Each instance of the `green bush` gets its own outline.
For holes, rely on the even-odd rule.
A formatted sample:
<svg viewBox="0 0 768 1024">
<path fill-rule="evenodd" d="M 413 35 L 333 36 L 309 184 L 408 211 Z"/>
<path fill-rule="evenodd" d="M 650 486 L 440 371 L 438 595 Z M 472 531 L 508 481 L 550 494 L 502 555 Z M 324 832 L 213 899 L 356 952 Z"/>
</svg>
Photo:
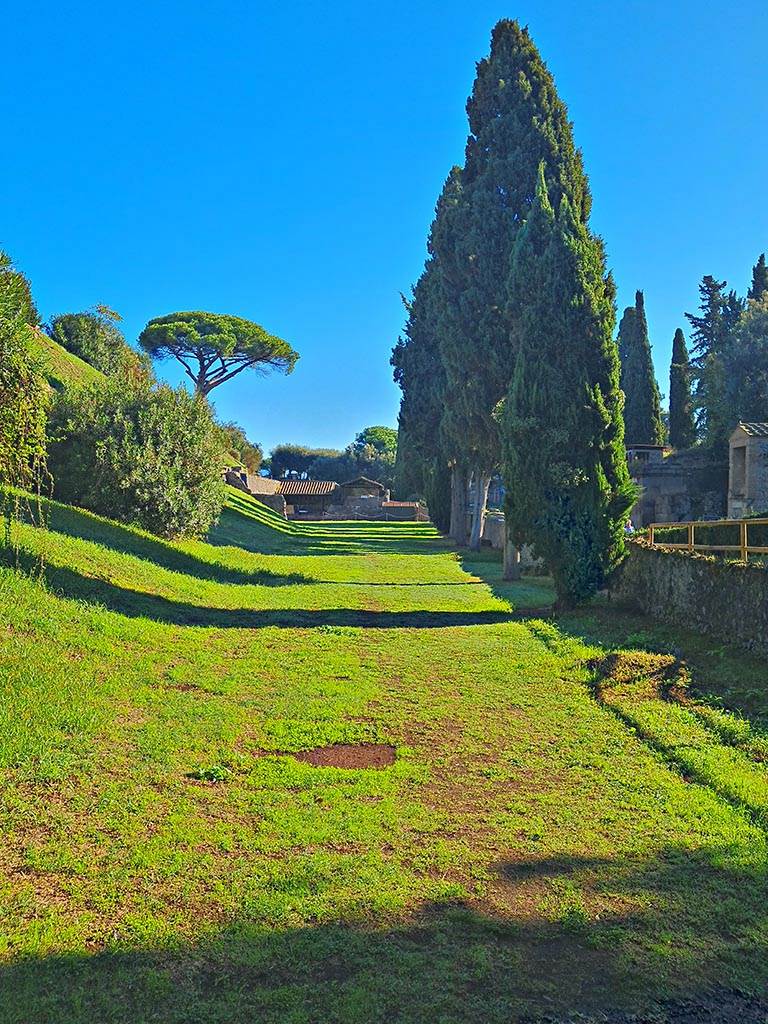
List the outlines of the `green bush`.
<svg viewBox="0 0 768 1024">
<path fill-rule="evenodd" d="M 0 485 L 34 490 L 44 471 L 46 451 L 46 424 L 49 395 L 45 377 L 29 351 L 27 335 L 32 330 L 20 315 L 12 319 L 4 317 L 0 314 Z"/>
<path fill-rule="evenodd" d="M 105 374 L 112 375 L 121 372 L 141 369 L 149 375 L 151 366 L 149 359 L 131 349 L 117 325 L 120 321 L 119 315 L 107 307 L 98 306 L 92 311 L 64 314 L 54 317 L 49 328 L 50 337 L 58 344 Z"/>
<path fill-rule="evenodd" d="M 67 392 L 57 401 L 51 420 L 50 468 L 54 478 L 54 492 L 59 499 L 148 530 L 164 537 L 203 536 L 218 518 L 224 500 L 222 439 L 206 401 L 183 390 L 154 384 L 143 376 L 122 375 L 81 390 Z"/>
</svg>

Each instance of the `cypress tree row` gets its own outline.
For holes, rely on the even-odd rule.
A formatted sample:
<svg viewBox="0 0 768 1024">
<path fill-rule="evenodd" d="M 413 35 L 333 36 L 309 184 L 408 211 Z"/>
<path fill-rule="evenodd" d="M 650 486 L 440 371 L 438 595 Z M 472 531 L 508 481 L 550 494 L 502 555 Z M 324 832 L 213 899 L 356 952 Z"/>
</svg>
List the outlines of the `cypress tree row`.
<svg viewBox="0 0 768 1024">
<path fill-rule="evenodd" d="M 670 374 L 669 442 L 675 449 L 685 449 L 690 447 L 696 442 L 696 433 L 691 386 L 691 370 L 687 348 L 683 332 L 679 327 L 675 333 L 673 340 Z"/>
<path fill-rule="evenodd" d="M 519 339 L 514 376 L 500 416 L 503 445 L 508 531 L 515 546 L 531 543 L 553 573 L 559 606 L 566 609 L 596 593 L 624 552 L 624 522 L 637 494 L 629 476 L 625 453 L 618 353 L 612 336 L 615 321 L 613 281 L 606 272 L 602 242 L 590 233 L 566 196 L 561 197 L 558 213 L 553 209 L 542 164 L 533 209 L 516 243 L 510 277 L 510 309 Z"/>
<path fill-rule="evenodd" d="M 499 465 L 500 447 L 494 409 L 507 390 L 513 372 L 517 341 L 507 315 L 508 273 L 516 236 L 531 209 L 540 163 L 544 161 L 547 184 L 555 204 L 566 195 L 578 220 L 586 221 L 591 201 L 580 155 L 574 145 L 567 110 L 557 94 L 554 82 L 528 33 L 516 21 L 502 20 L 493 28 L 490 55 L 479 62 L 476 79 L 467 106 L 470 131 L 460 183 L 433 232 L 433 251 L 440 259 L 443 290 L 441 353 L 461 430 L 466 470 L 475 478 L 477 498 L 470 545 L 479 546 L 490 474 Z"/>
<path fill-rule="evenodd" d="M 757 262 L 753 268 L 752 275 L 752 282 L 748 292 L 747 298 L 754 301 L 758 301 L 768 294 L 768 268 L 765 253 L 762 253 L 759 257 Z"/>
<path fill-rule="evenodd" d="M 659 390 L 655 378 L 642 291 L 636 291 L 635 306 L 626 307 L 619 326 L 618 343 L 621 372 L 621 387 L 625 396 L 624 418 L 626 439 L 629 444 L 663 444 L 665 435 L 661 414 Z"/>
</svg>

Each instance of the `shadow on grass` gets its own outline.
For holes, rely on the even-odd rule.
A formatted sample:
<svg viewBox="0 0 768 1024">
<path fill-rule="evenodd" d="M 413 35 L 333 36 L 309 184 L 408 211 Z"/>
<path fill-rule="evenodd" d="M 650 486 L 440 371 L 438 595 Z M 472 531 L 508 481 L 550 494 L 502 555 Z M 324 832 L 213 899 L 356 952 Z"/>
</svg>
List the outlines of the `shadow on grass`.
<svg viewBox="0 0 768 1024">
<path fill-rule="evenodd" d="M 768 896 L 765 868 L 723 866 L 735 851 L 716 849 L 696 856 L 673 848 L 645 863 L 561 857 L 500 865 L 498 885 L 537 895 L 538 909 L 521 917 L 501 918 L 462 903 L 432 904 L 401 923 L 361 912 L 360 920 L 275 929 L 250 919 L 237 920 L 195 942 L 180 938 L 160 945 L 93 954 L 30 957 L 0 966 L 0 1017 L 3 1021 L 71 1024 L 162 1021 L 166 1024 L 235 1024 L 253 1020 L 265 1024 L 377 1024 L 384 1021 L 399 1024 L 509 1024 L 514 1021 L 597 1020 L 607 1024 L 765 1024 L 768 1014 L 768 947 L 759 926 Z M 596 913 L 588 908 L 606 892 L 622 913 Z"/>
<path fill-rule="evenodd" d="M 515 616 L 503 611 L 470 612 L 454 611 L 414 611 L 392 612 L 349 608 L 333 609 L 309 609 L 295 608 L 255 610 L 242 608 L 230 609 L 196 605 L 122 587 L 108 581 L 87 576 L 67 567 L 47 564 L 40 570 L 39 562 L 31 553 L 21 550 L 18 554 L 18 567 L 42 579 L 51 590 L 61 596 L 90 602 L 128 617 L 142 617 L 166 624 L 237 629 L 347 627 L 380 628 L 441 628 L 454 626 L 487 625 L 512 621 Z"/>
<path fill-rule="evenodd" d="M 419 524 L 326 521 L 297 523 L 285 520 L 267 510 L 254 510 L 253 503 L 230 498 L 232 507 L 225 508 L 219 522 L 210 532 L 208 542 L 215 546 L 235 546 L 254 553 L 311 556 L 383 554 L 416 554 L 429 555 L 444 554 L 450 545 L 429 525 Z"/>
<path fill-rule="evenodd" d="M 163 540 L 56 502 L 46 502 L 47 527 L 52 532 L 98 544 L 111 550 L 143 559 L 166 569 L 199 579 L 228 584 L 289 584 L 306 582 L 306 577 L 296 574 L 281 576 L 266 570 L 249 570 L 226 566 L 199 558 Z"/>
</svg>

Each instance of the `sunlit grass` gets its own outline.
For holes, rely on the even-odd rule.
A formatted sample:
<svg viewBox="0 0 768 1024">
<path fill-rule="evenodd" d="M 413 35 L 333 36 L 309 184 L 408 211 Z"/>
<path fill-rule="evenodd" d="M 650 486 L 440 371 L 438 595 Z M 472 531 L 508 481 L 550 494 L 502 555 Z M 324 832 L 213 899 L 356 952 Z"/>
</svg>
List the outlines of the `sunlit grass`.
<svg viewBox="0 0 768 1024">
<path fill-rule="evenodd" d="M 531 578 L 505 585 L 493 555 L 458 557 L 428 524 L 290 523 L 235 491 L 211 542 L 171 542 L 53 503 L 47 533 L 27 524 L 14 530 L 20 566 L 46 560 L 42 583 L 8 566 L 0 570 L 0 770 L 4 843 L 0 861 L 0 1019 L 20 1022 L 161 1021 L 506 1021 L 563 1010 L 647 1005 L 655 997 L 698 992 L 715 983 L 759 992 L 768 984 L 765 786 L 768 776 L 756 695 L 751 722 L 713 701 L 719 685 L 757 671 L 752 660 L 728 656 L 701 676 L 694 665 L 687 698 L 647 686 L 642 671 L 600 689 L 596 666 L 609 652 L 669 645 L 669 638 L 646 624 L 632 626 L 604 609 L 552 623 L 550 581 Z M 318 769 L 290 755 L 316 746 L 372 741 L 394 744 L 396 764 L 381 770 Z"/>
</svg>

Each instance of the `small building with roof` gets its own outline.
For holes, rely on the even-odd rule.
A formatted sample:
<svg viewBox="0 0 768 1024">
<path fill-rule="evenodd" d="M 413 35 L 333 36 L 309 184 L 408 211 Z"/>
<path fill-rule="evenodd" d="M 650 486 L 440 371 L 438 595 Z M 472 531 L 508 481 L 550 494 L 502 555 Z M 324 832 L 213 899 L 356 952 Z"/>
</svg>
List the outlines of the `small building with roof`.
<svg viewBox="0 0 768 1024">
<path fill-rule="evenodd" d="M 341 491 L 338 483 L 334 481 L 314 480 L 297 480 L 288 479 L 278 481 L 280 493 L 284 496 L 287 506 L 287 516 L 323 517 L 330 505 L 338 504 L 341 499 Z"/>
<path fill-rule="evenodd" d="M 768 422 L 739 422 L 731 435 L 729 445 L 729 467 L 728 514 L 729 518 L 741 518 L 757 513 L 768 513 Z"/>
</svg>

